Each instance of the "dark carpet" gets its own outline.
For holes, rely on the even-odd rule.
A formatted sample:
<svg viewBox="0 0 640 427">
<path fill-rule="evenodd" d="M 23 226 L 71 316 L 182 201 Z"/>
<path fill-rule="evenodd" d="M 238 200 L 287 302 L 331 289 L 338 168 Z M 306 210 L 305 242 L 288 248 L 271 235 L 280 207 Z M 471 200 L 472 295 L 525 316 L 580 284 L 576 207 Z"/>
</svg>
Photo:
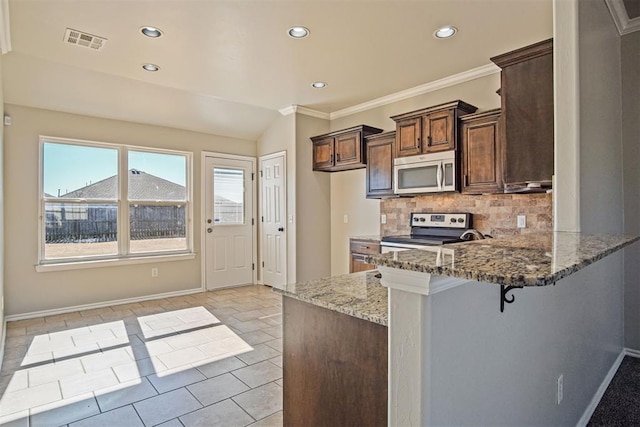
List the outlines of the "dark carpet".
<svg viewBox="0 0 640 427">
<path fill-rule="evenodd" d="M 591 418 L 587 426 L 640 426 L 640 358 L 625 356 L 618 370 Z"/>
</svg>

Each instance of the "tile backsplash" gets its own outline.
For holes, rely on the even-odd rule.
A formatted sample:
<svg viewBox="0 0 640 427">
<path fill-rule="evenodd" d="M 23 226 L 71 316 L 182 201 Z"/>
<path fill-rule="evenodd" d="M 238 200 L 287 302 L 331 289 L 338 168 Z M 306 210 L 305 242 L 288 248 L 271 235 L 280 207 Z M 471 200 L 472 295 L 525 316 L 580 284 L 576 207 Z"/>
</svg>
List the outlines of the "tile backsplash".
<svg viewBox="0 0 640 427">
<path fill-rule="evenodd" d="M 387 224 L 381 224 L 380 231 L 382 235 L 410 234 L 410 213 L 415 212 L 461 212 L 473 214 L 473 227 L 481 232 L 495 237 L 544 231 L 552 231 L 552 194 L 540 193 L 542 194 L 511 194 L 477 195 L 449 194 L 426 195 L 409 198 L 401 198 L 385 199 L 381 201 L 380 212 L 387 216 Z M 517 215 L 526 215 L 526 228 L 516 228 Z"/>
</svg>

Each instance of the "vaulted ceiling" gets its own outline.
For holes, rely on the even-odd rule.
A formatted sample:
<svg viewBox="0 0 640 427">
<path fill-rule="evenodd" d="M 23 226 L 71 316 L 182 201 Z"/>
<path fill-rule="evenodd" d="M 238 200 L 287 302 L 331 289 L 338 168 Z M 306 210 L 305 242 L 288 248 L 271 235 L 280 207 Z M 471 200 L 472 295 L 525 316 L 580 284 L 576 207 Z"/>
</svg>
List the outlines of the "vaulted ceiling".
<svg viewBox="0 0 640 427">
<path fill-rule="evenodd" d="M 162 125 L 255 140 L 285 106 L 299 105 L 328 114 L 448 76 L 491 64 L 490 57 L 552 36 L 552 0 L 348 0 L 342 1 L 302 0 L 223 1 L 213 0 L 9 0 L 12 51 L 2 57 L 5 102 L 96 116 Z M 101 50 L 95 50 L 65 43 L 64 37 L 67 27 L 108 39 Z M 437 40 L 432 33 L 442 25 L 454 25 L 460 30 L 452 39 Z M 309 37 L 297 41 L 287 36 L 287 29 L 298 24 L 310 29 Z M 138 29 L 146 25 L 162 29 L 163 36 L 156 39 L 144 37 Z M 160 70 L 152 73 L 142 69 L 144 62 L 160 65 Z M 313 81 L 325 81 L 329 85 L 322 90 L 310 87 Z"/>
</svg>

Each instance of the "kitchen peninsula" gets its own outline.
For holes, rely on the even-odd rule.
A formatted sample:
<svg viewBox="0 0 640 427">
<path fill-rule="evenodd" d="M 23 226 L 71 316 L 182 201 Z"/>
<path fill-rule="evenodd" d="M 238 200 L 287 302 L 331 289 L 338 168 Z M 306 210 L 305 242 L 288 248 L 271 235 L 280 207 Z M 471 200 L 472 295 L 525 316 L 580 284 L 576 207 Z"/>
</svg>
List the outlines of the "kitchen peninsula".
<svg viewBox="0 0 640 427">
<path fill-rule="evenodd" d="M 589 344 L 589 338 L 572 336 L 571 325 L 577 322 L 588 326 L 602 299 L 610 298 L 607 292 L 607 278 L 602 278 L 600 288 L 581 287 L 580 276 L 592 274 L 588 266 L 597 261 L 611 263 L 613 268 L 621 267 L 623 257 L 614 253 L 639 239 L 635 237 L 556 232 L 515 236 L 446 245 L 427 251 L 415 250 L 368 256 L 367 261 L 378 266 L 382 285 L 389 288 L 388 299 L 377 281 L 375 272 L 358 273 L 288 286 L 283 290 L 284 336 L 285 426 L 304 421 L 287 411 L 315 401 L 313 411 L 325 413 L 326 420 L 344 424 L 344 415 L 359 409 L 363 402 L 345 401 L 340 408 L 325 406 L 317 394 L 310 397 L 310 377 L 327 387 L 352 374 L 351 367 L 360 365 L 362 352 L 367 351 L 369 361 L 376 360 L 371 354 L 377 352 L 378 368 L 365 372 L 383 382 L 386 378 L 387 347 L 380 344 L 382 332 L 378 331 L 376 345 L 367 333 L 367 323 L 385 332 L 388 321 L 388 384 L 380 384 L 373 395 L 388 392 L 388 419 L 382 422 L 379 410 L 370 424 L 413 425 L 544 424 L 546 414 L 536 412 L 536 399 L 549 399 L 549 393 L 540 392 L 554 387 L 557 375 L 554 359 L 579 357 L 582 347 Z M 332 331 L 318 322 L 317 309 L 325 316 L 338 313 L 360 323 L 354 328 L 337 318 L 329 324 Z M 369 383 L 340 390 L 340 395 L 359 394 L 373 385 Z M 317 370 L 307 366 L 304 383 L 292 381 L 309 360 Z M 383 401 L 366 405 L 368 414 Z M 500 310 L 501 300 L 514 303 Z M 448 251 L 449 257 L 438 256 L 438 251 Z M 319 365 L 317 351 L 324 348 Z M 570 388 L 571 372 L 565 371 Z M 311 334 L 302 341 L 304 333 Z"/>
</svg>

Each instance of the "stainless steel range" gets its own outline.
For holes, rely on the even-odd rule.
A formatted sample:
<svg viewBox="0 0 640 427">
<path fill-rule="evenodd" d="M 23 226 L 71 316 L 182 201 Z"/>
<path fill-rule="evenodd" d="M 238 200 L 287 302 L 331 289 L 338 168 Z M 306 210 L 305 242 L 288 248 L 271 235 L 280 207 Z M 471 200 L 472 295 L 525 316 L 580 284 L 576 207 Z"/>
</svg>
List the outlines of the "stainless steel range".
<svg viewBox="0 0 640 427">
<path fill-rule="evenodd" d="M 471 229 L 471 214 L 467 213 L 412 213 L 410 218 L 411 228 L 411 235 L 384 236 L 381 240 L 381 249 L 382 253 L 412 249 L 424 249 L 429 250 L 428 247 L 439 246 L 444 244 L 464 241 L 463 234 Z"/>
</svg>

